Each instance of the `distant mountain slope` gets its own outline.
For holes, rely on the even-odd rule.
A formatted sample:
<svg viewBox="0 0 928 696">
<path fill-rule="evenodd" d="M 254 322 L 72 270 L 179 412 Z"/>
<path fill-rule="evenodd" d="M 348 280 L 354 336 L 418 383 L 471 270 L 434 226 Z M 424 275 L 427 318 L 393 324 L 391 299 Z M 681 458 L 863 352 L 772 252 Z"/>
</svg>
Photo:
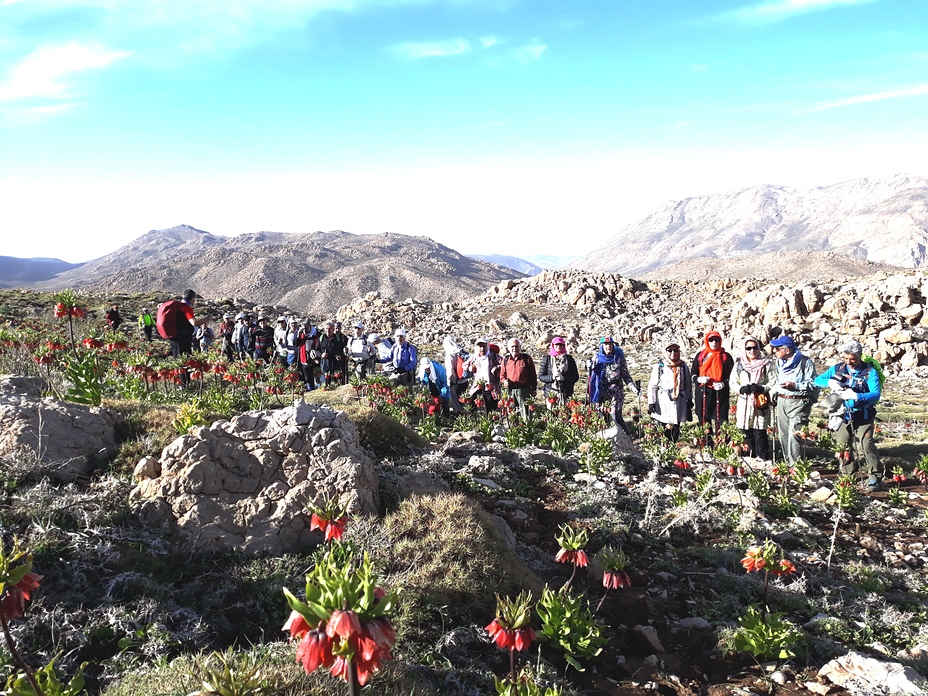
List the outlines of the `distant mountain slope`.
<svg viewBox="0 0 928 696">
<path fill-rule="evenodd" d="M 14 287 L 21 284 L 47 280 L 58 274 L 81 265 L 70 263 L 54 258 L 23 258 L 0 256 L 0 287 Z"/>
<path fill-rule="evenodd" d="M 516 257 L 494 254 L 488 255 L 468 254 L 469 257 L 508 268 L 529 276 L 535 275 L 541 272 L 542 268 L 526 260 Z"/>
<path fill-rule="evenodd" d="M 673 201 L 661 207 L 637 223 L 627 226 L 605 245 L 567 267 L 594 271 L 605 271 L 637 276 L 685 259 L 701 257 L 741 257 L 780 251 L 824 251 L 899 267 L 918 267 L 928 263 L 928 178 L 904 175 L 886 178 L 861 179 L 813 189 L 799 189 L 763 185 L 740 191 Z"/>
<path fill-rule="evenodd" d="M 507 278 L 523 277 L 521 273 L 469 258 L 428 238 L 387 233 L 375 235 L 355 235 L 341 231 L 300 234 L 264 232 L 225 238 L 184 225 L 168 229 L 151 231 L 120 249 L 39 285 L 44 288 L 89 287 L 104 291 L 136 292 L 158 290 L 176 294 L 188 287 L 207 297 L 243 297 L 258 303 L 281 304 L 314 313 L 329 312 L 357 297 L 375 290 L 395 299 L 413 298 L 422 301 L 448 301 L 461 299 Z"/>
<path fill-rule="evenodd" d="M 786 282 L 793 281 L 809 281 L 824 282 L 869 276 L 877 273 L 900 271 L 899 267 L 875 263 L 831 252 L 796 252 L 786 251 L 727 258 L 705 257 L 686 259 L 655 269 L 637 277 L 642 280 L 699 280 L 720 279 L 759 280 Z"/>
</svg>

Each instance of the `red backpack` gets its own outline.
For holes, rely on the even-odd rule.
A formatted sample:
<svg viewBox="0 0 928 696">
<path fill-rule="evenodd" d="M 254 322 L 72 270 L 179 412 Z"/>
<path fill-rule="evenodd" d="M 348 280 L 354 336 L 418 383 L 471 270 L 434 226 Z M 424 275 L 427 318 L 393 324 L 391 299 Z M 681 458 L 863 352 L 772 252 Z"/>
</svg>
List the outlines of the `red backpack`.
<svg viewBox="0 0 928 696">
<path fill-rule="evenodd" d="M 178 314 L 183 311 L 183 303 L 176 300 L 171 300 L 165 302 L 158 306 L 156 313 L 156 324 L 159 334 L 166 339 L 172 339 L 176 337 L 178 333 Z"/>
</svg>

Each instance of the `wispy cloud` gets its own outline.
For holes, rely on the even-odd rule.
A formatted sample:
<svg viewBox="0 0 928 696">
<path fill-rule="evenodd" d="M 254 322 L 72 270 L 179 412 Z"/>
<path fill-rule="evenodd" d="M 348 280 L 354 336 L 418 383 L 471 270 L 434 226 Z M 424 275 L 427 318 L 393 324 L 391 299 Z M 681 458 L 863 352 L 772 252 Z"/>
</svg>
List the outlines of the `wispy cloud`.
<svg viewBox="0 0 928 696">
<path fill-rule="evenodd" d="M 803 113 L 818 112 L 866 103 L 928 95 L 928 84 L 922 84 L 907 89 L 876 92 L 836 100 L 820 102 L 797 113 Z"/>
<path fill-rule="evenodd" d="M 522 62 L 527 63 L 540 59 L 543 53 L 547 50 L 548 46 L 544 44 L 527 44 L 519 47 L 513 50 L 513 55 Z"/>
<path fill-rule="evenodd" d="M 459 38 L 444 41 L 424 42 L 406 42 L 395 45 L 393 49 L 396 54 L 403 58 L 413 60 L 425 58 L 442 57 L 458 55 L 471 51 L 471 43 L 465 39 Z"/>
<path fill-rule="evenodd" d="M 480 38 L 480 43 L 483 48 L 490 48 L 495 45 L 499 42 L 496 36 L 491 36 Z"/>
<path fill-rule="evenodd" d="M 760 24 L 772 23 L 785 20 L 795 16 L 842 7 L 867 4 L 877 0 L 772 0 L 751 5 L 746 5 L 718 16 L 719 19 L 749 23 Z"/>
<path fill-rule="evenodd" d="M 64 80 L 67 76 L 90 69 L 101 68 L 130 54 L 124 52 L 111 50 L 101 46 L 85 46 L 73 41 L 63 45 L 41 47 L 35 50 L 11 70 L 9 77 L 0 87 L 0 101 L 11 101 L 30 98 L 67 98 L 74 85 Z"/>
</svg>

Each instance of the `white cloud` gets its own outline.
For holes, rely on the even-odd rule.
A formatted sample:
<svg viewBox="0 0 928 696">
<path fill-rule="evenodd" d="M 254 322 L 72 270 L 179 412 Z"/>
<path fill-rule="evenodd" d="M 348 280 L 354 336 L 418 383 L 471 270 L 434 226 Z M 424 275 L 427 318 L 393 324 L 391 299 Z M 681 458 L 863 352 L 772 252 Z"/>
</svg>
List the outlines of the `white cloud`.
<svg viewBox="0 0 928 696">
<path fill-rule="evenodd" d="M 543 53 L 548 49 L 547 45 L 543 44 L 530 44 L 521 46 L 514 50 L 514 54 L 517 59 L 523 62 L 527 63 L 541 58 Z"/>
<path fill-rule="evenodd" d="M 497 37 L 491 35 L 480 39 L 481 46 L 485 49 L 489 48 L 499 43 Z"/>
<path fill-rule="evenodd" d="M 686 72 L 696 74 L 702 74 L 710 72 L 709 66 L 705 64 L 691 64 L 686 67 Z"/>
<path fill-rule="evenodd" d="M 114 61 L 130 55 L 124 52 L 113 51 L 101 46 L 86 46 L 73 42 L 57 46 L 43 46 L 34 51 L 21 62 L 13 68 L 7 81 L 0 86 L 0 101 L 10 101 L 29 98 L 61 98 L 66 96 L 71 88 L 70 84 L 61 80 L 66 76 L 86 70 L 105 67 Z"/>
<path fill-rule="evenodd" d="M 721 19 L 740 21 L 752 23 L 770 23 L 784 20 L 795 16 L 840 7 L 867 4 L 877 0 L 772 0 L 752 5 L 747 5 L 719 15 Z"/>
<path fill-rule="evenodd" d="M 459 55 L 469 51 L 471 47 L 470 42 L 465 39 L 460 38 L 443 41 L 431 42 L 406 42 L 395 45 L 393 49 L 396 54 L 404 58 L 413 60 L 423 58 Z"/>
<path fill-rule="evenodd" d="M 922 84 L 907 89 L 884 91 L 860 95 L 832 101 L 820 102 L 807 109 L 802 110 L 798 113 L 818 112 L 860 104 L 880 101 L 928 95 L 928 84 Z"/>
</svg>

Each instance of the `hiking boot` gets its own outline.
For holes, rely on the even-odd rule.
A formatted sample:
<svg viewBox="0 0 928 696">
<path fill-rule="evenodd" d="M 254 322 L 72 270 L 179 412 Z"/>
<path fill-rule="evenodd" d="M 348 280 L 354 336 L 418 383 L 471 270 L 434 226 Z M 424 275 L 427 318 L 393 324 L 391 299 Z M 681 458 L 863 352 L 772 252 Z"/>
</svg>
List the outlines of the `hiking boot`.
<svg viewBox="0 0 928 696">
<path fill-rule="evenodd" d="M 864 485 L 867 491 L 872 492 L 883 490 L 884 486 L 880 480 L 874 476 L 871 476 L 865 483 Z"/>
</svg>

